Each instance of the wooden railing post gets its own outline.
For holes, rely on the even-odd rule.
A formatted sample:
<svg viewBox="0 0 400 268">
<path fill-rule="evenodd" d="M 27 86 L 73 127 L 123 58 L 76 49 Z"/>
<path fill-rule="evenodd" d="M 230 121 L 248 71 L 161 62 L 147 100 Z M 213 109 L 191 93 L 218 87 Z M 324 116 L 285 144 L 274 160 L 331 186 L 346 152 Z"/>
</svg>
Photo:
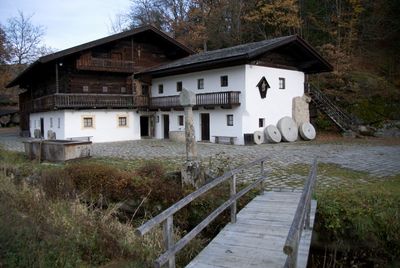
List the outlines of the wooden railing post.
<svg viewBox="0 0 400 268">
<path fill-rule="evenodd" d="M 236 196 L 236 174 L 233 174 L 230 183 L 230 195 L 231 199 L 235 194 Z M 230 207 L 231 213 L 231 223 L 236 223 L 237 205 L 237 201 L 235 200 Z"/>
<path fill-rule="evenodd" d="M 171 215 L 164 221 L 163 226 L 163 235 L 165 247 L 165 248 L 168 252 L 174 245 L 173 223 L 173 215 Z M 175 255 L 173 255 L 169 258 L 168 263 L 168 268 L 175 268 Z"/>
</svg>

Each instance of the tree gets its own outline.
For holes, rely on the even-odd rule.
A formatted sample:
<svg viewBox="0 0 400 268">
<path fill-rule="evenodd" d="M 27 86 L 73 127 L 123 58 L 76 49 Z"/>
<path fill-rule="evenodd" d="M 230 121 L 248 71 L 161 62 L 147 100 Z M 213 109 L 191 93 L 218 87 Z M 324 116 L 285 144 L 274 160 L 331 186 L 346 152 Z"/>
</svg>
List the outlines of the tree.
<svg viewBox="0 0 400 268">
<path fill-rule="evenodd" d="M 6 45 L 6 35 L 4 31 L 2 26 L 0 24 L 0 65 L 2 65 L 6 63 L 9 59 L 10 57 L 9 52 Z"/>
<path fill-rule="evenodd" d="M 10 60 L 12 63 L 23 64 L 30 63 L 34 61 L 37 57 L 41 55 L 44 49 L 42 45 L 42 39 L 44 35 L 44 30 L 43 26 L 36 26 L 32 24 L 31 19 L 33 15 L 25 16 L 22 11 L 18 11 L 18 16 L 8 19 L 5 29 L 6 40 L 10 55 Z"/>
<path fill-rule="evenodd" d="M 299 33 L 301 22 L 298 4 L 296 0 L 259 0 L 255 1 L 255 5 L 249 13 L 245 16 L 245 20 L 254 23 L 259 33 L 264 39 L 290 34 L 294 34 Z"/>
</svg>

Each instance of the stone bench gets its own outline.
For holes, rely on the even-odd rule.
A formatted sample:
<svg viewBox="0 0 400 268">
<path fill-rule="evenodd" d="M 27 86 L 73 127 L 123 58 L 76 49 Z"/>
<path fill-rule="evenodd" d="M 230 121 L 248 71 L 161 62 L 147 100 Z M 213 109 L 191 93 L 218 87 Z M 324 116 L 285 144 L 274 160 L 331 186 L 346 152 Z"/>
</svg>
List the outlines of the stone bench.
<svg viewBox="0 0 400 268">
<path fill-rule="evenodd" d="M 234 140 L 238 137 L 230 136 L 212 136 L 215 137 L 215 143 L 220 144 L 229 144 L 234 145 Z"/>
</svg>

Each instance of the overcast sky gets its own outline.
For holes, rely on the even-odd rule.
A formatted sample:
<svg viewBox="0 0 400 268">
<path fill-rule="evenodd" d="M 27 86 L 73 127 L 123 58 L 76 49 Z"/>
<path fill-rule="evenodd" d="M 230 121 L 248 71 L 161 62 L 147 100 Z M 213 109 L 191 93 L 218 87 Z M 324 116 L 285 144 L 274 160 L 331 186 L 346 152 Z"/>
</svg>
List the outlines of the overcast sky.
<svg viewBox="0 0 400 268">
<path fill-rule="evenodd" d="M 114 18 L 116 14 L 124 12 L 129 8 L 131 0 L 37 0 L 0 0 L 0 23 L 5 25 L 8 18 L 18 15 L 18 9 L 26 15 L 34 14 L 31 21 L 36 25 L 41 25 L 45 27 L 46 33 L 44 39 L 44 44 L 58 50 L 67 48 L 110 35 L 111 31 L 111 24 L 110 20 Z"/>
</svg>

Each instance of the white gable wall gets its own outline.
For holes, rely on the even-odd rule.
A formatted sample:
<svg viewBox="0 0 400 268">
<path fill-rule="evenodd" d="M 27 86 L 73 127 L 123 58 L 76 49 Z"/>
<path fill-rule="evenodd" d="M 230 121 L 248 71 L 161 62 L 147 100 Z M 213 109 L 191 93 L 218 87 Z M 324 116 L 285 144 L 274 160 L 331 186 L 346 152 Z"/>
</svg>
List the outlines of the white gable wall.
<svg viewBox="0 0 400 268">
<path fill-rule="evenodd" d="M 304 92 L 304 72 L 252 65 L 246 65 L 246 80 L 245 103 L 241 103 L 245 109 L 243 116 L 243 133 L 253 133 L 254 131 L 259 129 L 259 118 L 265 118 L 265 126 L 272 124 L 276 126 L 277 123 L 282 117 L 287 116 L 292 117 L 292 101 L 294 97 L 302 96 Z M 266 98 L 262 99 L 261 98 L 257 84 L 264 75 L 270 86 L 267 92 Z M 285 78 L 285 89 L 279 89 L 279 77 Z"/>
</svg>

